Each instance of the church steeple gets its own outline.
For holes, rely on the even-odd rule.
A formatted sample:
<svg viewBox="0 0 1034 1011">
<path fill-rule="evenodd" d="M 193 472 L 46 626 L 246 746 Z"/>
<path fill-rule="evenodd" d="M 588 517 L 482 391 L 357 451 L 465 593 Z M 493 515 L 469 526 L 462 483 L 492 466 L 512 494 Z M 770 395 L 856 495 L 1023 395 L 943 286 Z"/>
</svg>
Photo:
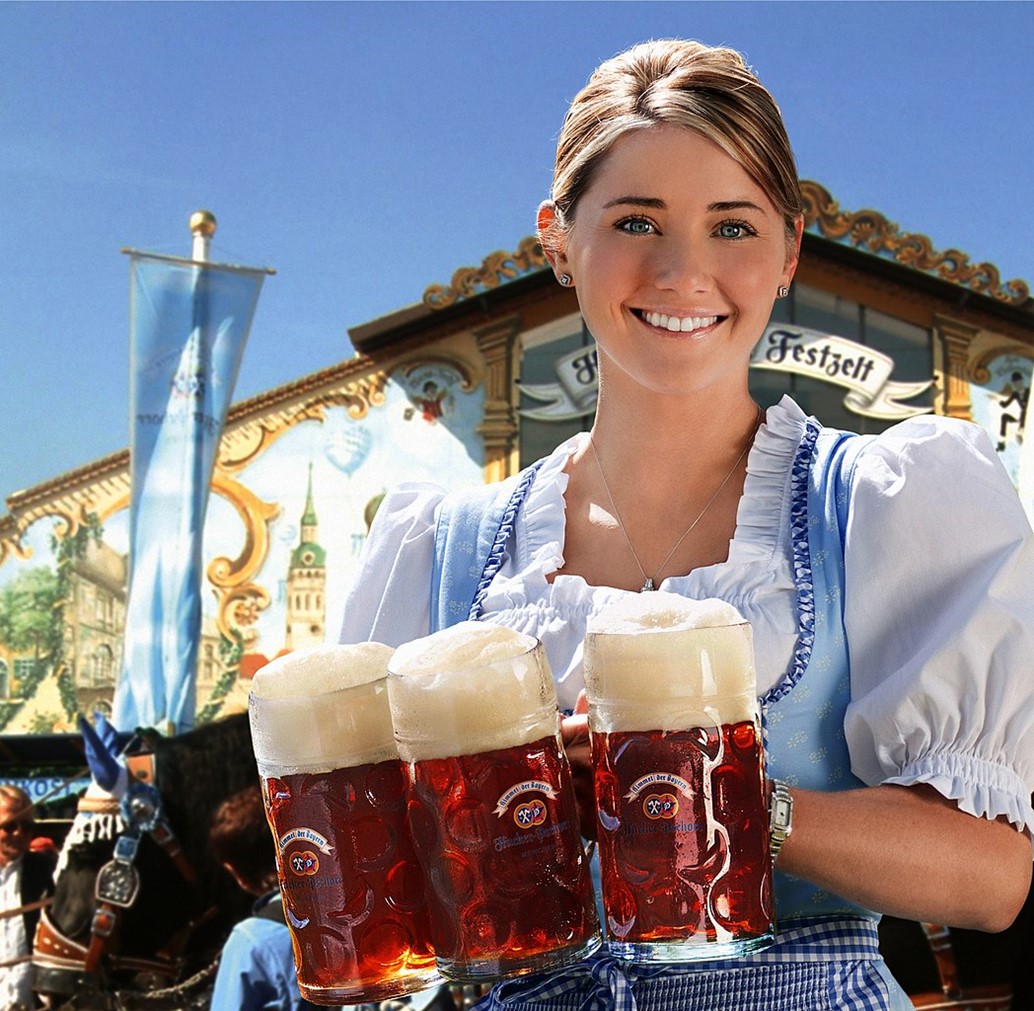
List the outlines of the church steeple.
<svg viewBox="0 0 1034 1011">
<path fill-rule="evenodd" d="M 308 470 L 308 476 L 307 495 L 303 514 L 301 520 L 301 540 L 305 542 L 314 543 L 318 535 L 318 521 L 314 504 L 312 478 L 312 463 L 310 462 Z"/>
<path fill-rule="evenodd" d="M 318 522 L 314 502 L 312 468 L 311 462 L 309 466 L 307 493 L 301 520 L 300 541 L 291 554 L 287 576 L 287 624 L 285 642 L 287 650 L 323 643 L 325 630 L 326 551 L 318 542 Z"/>
</svg>

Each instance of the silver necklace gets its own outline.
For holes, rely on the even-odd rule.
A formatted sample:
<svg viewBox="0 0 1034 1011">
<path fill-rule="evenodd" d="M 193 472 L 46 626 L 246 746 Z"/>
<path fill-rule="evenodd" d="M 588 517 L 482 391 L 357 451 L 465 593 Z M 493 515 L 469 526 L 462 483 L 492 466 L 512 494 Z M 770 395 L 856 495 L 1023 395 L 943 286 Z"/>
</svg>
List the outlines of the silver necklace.
<svg viewBox="0 0 1034 1011">
<path fill-rule="evenodd" d="M 648 575 L 632 543 L 619 513 L 600 461 L 593 437 L 590 432 L 590 444 L 599 474 L 610 503 L 611 509 L 633 557 L 644 579 L 644 583 L 640 592 L 653 591 L 664 568 L 681 545 L 698 524 L 718 497 L 737 469 L 748 449 L 752 445 L 763 419 L 763 413 L 759 405 L 757 419 L 750 437 L 747 441 L 731 468 L 704 507 L 679 538 L 652 577 Z"/>
</svg>

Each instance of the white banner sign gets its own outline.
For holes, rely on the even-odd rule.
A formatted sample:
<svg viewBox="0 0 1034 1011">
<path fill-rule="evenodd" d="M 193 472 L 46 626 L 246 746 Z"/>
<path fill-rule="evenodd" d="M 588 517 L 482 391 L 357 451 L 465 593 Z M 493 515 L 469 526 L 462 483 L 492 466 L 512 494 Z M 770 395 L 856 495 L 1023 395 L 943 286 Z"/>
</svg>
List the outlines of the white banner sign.
<svg viewBox="0 0 1034 1011">
<path fill-rule="evenodd" d="M 894 360 L 874 349 L 844 338 L 805 328 L 782 324 L 770 324 L 752 352 L 750 367 L 800 374 L 846 388 L 844 408 L 858 415 L 887 420 L 898 420 L 930 412 L 929 408 L 898 403 L 924 393 L 932 384 L 932 380 L 921 382 L 891 382 Z M 557 383 L 520 386 L 521 391 L 531 399 L 543 402 L 542 406 L 518 412 L 523 417 L 545 421 L 565 421 L 594 413 L 598 388 L 598 366 L 595 348 L 581 348 L 554 361 Z"/>
<path fill-rule="evenodd" d="M 752 352 L 751 367 L 800 374 L 849 389 L 843 404 L 850 411 L 859 415 L 886 420 L 904 419 L 929 412 L 929 408 L 906 405 L 897 401 L 919 395 L 932 385 L 932 380 L 918 383 L 891 382 L 889 378 L 894 366 L 892 359 L 878 351 L 841 337 L 785 324 L 770 324 Z"/>
<path fill-rule="evenodd" d="M 561 357 L 553 363 L 558 383 L 533 385 L 521 384 L 520 388 L 523 393 L 532 399 L 543 402 L 544 406 L 518 412 L 524 417 L 544 421 L 560 421 L 569 420 L 592 414 L 595 410 L 598 387 L 597 354 L 594 346 L 582 348 Z"/>
</svg>

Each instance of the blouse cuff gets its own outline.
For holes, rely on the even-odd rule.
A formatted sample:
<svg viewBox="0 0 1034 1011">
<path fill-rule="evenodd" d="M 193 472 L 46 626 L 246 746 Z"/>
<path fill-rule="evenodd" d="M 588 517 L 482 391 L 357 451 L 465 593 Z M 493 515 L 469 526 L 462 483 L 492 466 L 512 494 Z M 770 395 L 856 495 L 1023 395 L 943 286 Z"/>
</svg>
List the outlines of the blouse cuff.
<svg viewBox="0 0 1034 1011">
<path fill-rule="evenodd" d="M 971 815 L 992 820 L 1004 815 L 1014 825 L 1034 838 L 1034 811 L 1031 806 L 1031 794 L 1023 779 L 1012 769 L 976 756 L 952 751 L 939 751 L 910 762 L 895 776 L 881 780 L 884 784 L 908 786 L 920 783 L 928 784 L 949 800 L 955 801 L 960 810 Z"/>
</svg>

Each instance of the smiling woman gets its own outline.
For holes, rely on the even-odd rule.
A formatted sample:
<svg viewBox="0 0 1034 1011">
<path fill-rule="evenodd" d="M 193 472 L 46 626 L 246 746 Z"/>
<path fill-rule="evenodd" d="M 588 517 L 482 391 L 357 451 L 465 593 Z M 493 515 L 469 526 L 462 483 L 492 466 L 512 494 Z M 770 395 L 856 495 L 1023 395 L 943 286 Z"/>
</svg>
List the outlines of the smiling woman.
<svg viewBox="0 0 1034 1011">
<path fill-rule="evenodd" d="M 639 590 L 729 602 L 751 624 L 765 728 L 765 766 L 772 807 L 776 944 L 734 961 L 645 967 L 605 955 L 547 978 L 514 980 L 496 987 L 485 1008 L 614 1008 L 901 1009 L 912 1007 L 877 953 L 879 913 L 1001 931 L 1017 913 L 1030 886 L 1034 775 L 1034 695 L 1014 672 L 1026 669 L 1034 641 L 1034 544 L 1022 507 L 986 435 L 975 425 L 931 416 L 913 418 L 871 439 L 824 427 L 787 398 L 763 411 L 748 389 L 749 356 L 798 268 L 803 207 L 793 156 L 774 100 L 734 52 L 676 39 L 645 43 L 602 64 L 573 102 L 560 135 L 552 195 L 538 210 L 541 245 L 561 285 L 573 288 L 599 354 L 599 392 L 594 424 L 497 489 L 451 495 L 422 484 L 389 492 L 377 514 L 345 611 L 341 640 L 398 644 L 464 618 L 492 621 L 544 640 L 562 704 L 580 710 L 586 625 L 599 611 Z M 620 846 L 636 844 L 632 818 L 596 821 L 585 714 L 565 720 L 566 751 L 581 781 L 585 832 L 629 824 Z M 680 877 L 692 876 L 697 843 L 680 835 Z M 609 939 L 628 927 L 628 917 L 606 917 Z M 944 528 L 968 531 L 945 544 Z M 470 544 L 485 546 L 472 564 Z"/>
</svg>

